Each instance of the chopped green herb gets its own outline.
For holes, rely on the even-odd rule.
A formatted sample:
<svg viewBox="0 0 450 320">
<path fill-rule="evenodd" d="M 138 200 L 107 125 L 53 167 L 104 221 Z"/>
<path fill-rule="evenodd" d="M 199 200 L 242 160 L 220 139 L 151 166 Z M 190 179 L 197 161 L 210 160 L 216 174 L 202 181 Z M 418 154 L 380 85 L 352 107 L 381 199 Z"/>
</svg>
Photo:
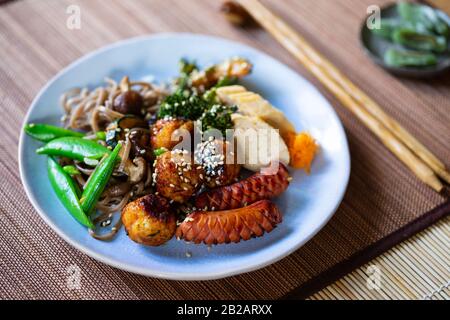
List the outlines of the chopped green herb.
<svg viewBox="0 0 450 320">
<path fill-rule="evenodd" d="M 201 121 L 202 131 L 206 131 L 210 129 L 216 129 L 221 131 L 224 136 L 227 129 L 233 128 L 233 124 L 231 118 L 231 114 L 237 111 L 237 106 L 226 106 L 218 104 L 213 105 L 206 111 L 203 114 L 198 120 Z"/>
<path fill-rule="evenodd" d="M 158 118 L 172 117 L 177 118 L 184 118 L 192 120 L 198 119 L 203 113 L 203 112 L 209 108 L 209 104 L 207 101 L 196 95 L 192 95 L 187 97 L 182 92 L 176 92 L 165 99 L 161 105 L 158 114 Z"/>
<path fill-rule="evenodd" d="M 180 73 L 186 75 L 190 75 L 193 71 L 198 70 L 198 67 L 194 61 L 190 61 L 184 58 L 182 58 L 179 63 L 180 71 Z"/>
<path fill-rule="evenodd" d="M 225 76 L 220 79 L 219 80 L 215 86 L 215 88 L 219 88 L 220 87 L 233 85 L 237 84 L 238 80 L 238 78 L 236 77 L 231 77 Z"/>
<path fill-rule="evenodd" d="M 162 147 L 157 149 L 156 149 L 153 151 L 155 156 L 157 157 L 163 154 L 168 151 L 166 148 Z"/>
</svg>

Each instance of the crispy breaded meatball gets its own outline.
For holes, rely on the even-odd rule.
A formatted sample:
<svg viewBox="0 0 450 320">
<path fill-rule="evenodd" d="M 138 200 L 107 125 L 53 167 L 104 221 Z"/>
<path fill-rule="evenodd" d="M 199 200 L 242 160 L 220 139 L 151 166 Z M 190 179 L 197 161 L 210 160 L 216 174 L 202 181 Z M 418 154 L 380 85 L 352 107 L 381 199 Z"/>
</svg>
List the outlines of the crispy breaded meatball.
<svg viewBox="0 0 450 320">
<path fill-rule="evenodd" d="M 179 150 L 175 150 L 166 152 L 158 157 L 157 156 L 154 172 L 154 181 L 157 190 L 161 195 L 178 203 L 182 203 L 189 199 L 201 186 L 202 171 L 200 166 L 196 166 L 193 162 L 190 153 Z"/>
<path fill-rule="evenodd" d="M 181 136 L 178 140 L 172 141 L 172 136 L 176 130 L 186 130 L 192 136 L 194 128 L 193 122 L 189 120 L 175 119 L 168 120 L 160 119 L 152 126 L 151 133 L 152 133 L 151 142 L 153 149 L 164 148 L 168 150 L 172 150 L 175 146 L 183 140 Z M 178 134 L 182 135 L 182 131 L 178 131 Z"/>
<path fill-rule="evenodd" d="M 205 173 L 205 184 L 211 188 L 227 185 L 235 181 L 235 179 L 239 177 L 241 166 L 237 162 L 236 152 L 229 151 L 229 142 L 215 139 L 206 141 L 196 147 L 195 156 L 196 163 L 201 165 Z"/>
<path fill-rule="evenodd" d="M 151 246 L 158 246 L 166 242 L 172 238 L 176 229 L 176 216 L 172 211 L 168 200 L 158 195 L 150 194 L 129 203 L 123 208 L 121 218 L 129 238 L 138 243 Z"/>
</svg>

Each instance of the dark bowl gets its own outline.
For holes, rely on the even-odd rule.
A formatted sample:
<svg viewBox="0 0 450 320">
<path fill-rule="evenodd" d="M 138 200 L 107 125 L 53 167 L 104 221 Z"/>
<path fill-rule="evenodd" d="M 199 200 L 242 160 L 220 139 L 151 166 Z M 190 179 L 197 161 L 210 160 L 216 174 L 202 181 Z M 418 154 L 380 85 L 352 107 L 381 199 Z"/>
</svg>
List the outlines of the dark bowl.
<svg viewBox="0 0 450 320">
<path fill-rule="evenodd" d="M 450 70 L 450 50 L 443 54 L 438 54 L 438 64 L 433 66 L 425 67 L 393 67 L 386 64 L 383 58 L 386 51 L 389 48 L 396 45 L 379 36 L 375 35 L 367 26 L 366 19 L 361 27 L 360 40 L 365 52 L 374 62 L 386 70 L 395 75 L 412 78 L 431 78 L 442 74 Z M 393 3 L 381 8 L 381 18 L 400 18 L 396 9 L 396 3 Z M 440 10 L 436 10 L 441 18 L 450 24 L 450 17 Z"/>
</svg>

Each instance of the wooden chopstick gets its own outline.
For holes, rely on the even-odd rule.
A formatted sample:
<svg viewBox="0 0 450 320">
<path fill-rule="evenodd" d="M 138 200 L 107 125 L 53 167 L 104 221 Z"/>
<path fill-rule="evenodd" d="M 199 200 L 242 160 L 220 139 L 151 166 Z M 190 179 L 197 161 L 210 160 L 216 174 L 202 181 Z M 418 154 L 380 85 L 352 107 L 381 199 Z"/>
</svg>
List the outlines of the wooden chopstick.
<svg viewBox="0 0 450 320">
<path fill-rule="evenodd" d="M 357 101 L 369 112 L 376 118 L 419 157 L 439 176 L 448 183 L 450 183 L 450 174 L 443 163 L 394 119 L 387 115 L 381 106 L 355 85 L 339 70 L 328 60 L 316 50 L 302 37 L 286 24 L 280 24 L 276 26 L 290 39 L 296 43 L 313 62 L 324 70 L 330 76 Z"/>
<path fill-rule="evenodd" d="M 236 0 L 247 12 L 292 54 L 327 88 L 338 98 L 341 103 L 351 111 L 382 141 L 384 145 L 406 165 L 418 178 L 438 192 L 443 189 L 443 185 L 436 176 L 434 171 L 443 179 L 450 183 L 450 174 L 446 169 L 444 164 L 397 122 L 386 114 L 379 105 L 358 88 L 323 56 L 318 52 L 302 37 L 283 21 L 272 13 L 257 0 Z M 368 106 L 368 110 L 363 106 Z"/>
</svg>

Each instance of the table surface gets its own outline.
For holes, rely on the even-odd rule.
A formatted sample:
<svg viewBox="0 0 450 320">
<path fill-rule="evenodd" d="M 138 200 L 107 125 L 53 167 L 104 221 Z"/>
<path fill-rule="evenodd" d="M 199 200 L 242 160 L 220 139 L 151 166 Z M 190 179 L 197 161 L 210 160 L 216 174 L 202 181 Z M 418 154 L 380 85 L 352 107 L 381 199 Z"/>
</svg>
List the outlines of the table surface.
<svg viewBox="0 0 450 320">
<path fill-rule="evenodd" d="M 34 298 L 56 296 L 74 298 L 98 297 L 101 293 L 93 291 L 88 296 L 76 292 L 60 293 L 61 279 L 50 279 L 40 286 L 23 269 L 20 262 L 14 261 L 15 253 L 20 253 L 22 258 L 37 260 L 33 264 L 39 276 L 44 277 L 46 267 L 60 276 L 61 270 L 51 258 L 55 253 L 53 248 L 42 246 L 42 241 L 49 240 L 73 260 L 78 259 L 92 267 L 92 275 L 98 277 L 119 298 L 145 298 L 146 286 L 155 285 L 154 290 L 162 290 L 168 283 L 138 278 L 94 262 L 70 249 L 40 221 L 32 231 L 19 216 L 33 213 L 28 203 L 10 203 L 11 199 L 24 199 L 17 172 L 17 136 L 24 112 L 33 97 L 44 83 L 65 65 L 87 52 L 117 40 L 150 32 L 181 31 L 208 33 L 225 36 L 260 48 L 284 62 L 318 85 L 316 81 L 285 52 L 264 31 L 251 29 L 238 30 L 223 22 L 211 23 L 220 1 L 191 0 L 188 5 L 182 0 L 154 0 L 111 1 L 109 7 L 97 0 L 80 0 L 68 1 L 42 0 L 38 2 L 16 1 L 0 7 L 0 67 L 0 105 L 5 114 L 6 136 L 0 143 L 0 210 L 1 230 L 9 233 L 0 233 L 0 252 L 5 251 L 5 255 L 0 256 L 1 298 L 29 297 Z M 336 263 L 344 259 L 323 246 L 328 242 L 346 244 L 348 251 L 344 252 L 347 258 L 361 246 L 379 240 L 379 235 L 386 235 L 445 201 L 444 197 L 435 194 L 419 182 L 406 170 L 329 94 L 319 87 L 336 108 L 346 128 L 352 153 L 353 171 L 350 186 L 339 217 L 333 219 L 324 231 L 298 254 L 283 261 L 293 264 L 309 266 L 309 270 L 294 269 L 290 278 L 283 275 L 283 262 L 253 274 L 263 279 L 270 272 L 276 272 L 272 279 L 281 285 L 295 286 L 295 277 L 307 279 L 317 275 L 315 267 L 325 268 L 330 261 Z M 450 152 L 444 147 L 450 140 L 450 131 L 448 125 L 450 76 L 426 82 L 395 79 L 376 67 L 361 53 L 357 40 L 357 27 L 366 13 L 365 8 L 374 2 L 380 5 L 388 1 L 360 0 L 357 5 L 352 0 L 305 0 L 301 2 L 263 1 L 296 27 L 335 63 L 342 69 L 351 74 L 351 78 L 389 109 L 391 113 L 448 162 Z M 389 251 L 312 296 L 311 299 L 322 299 L 449 298 L 450 261 L 448 255 L 450 248 L 450 230 L 447 218 Z M 260 292 L 242 291 L 246 283 L 252 284 L 248 277 L 243 276 L 224 281 L 219 285 L 230 292 L 214 293 L 215 297 L 277 298 L 287 292 L 274 288 L 267 290 L 262 282 Z M 72 3 L 82 8 L 82 30 L 71 31 L 65 28 L 67 16 L 65 10 Z M 187 297 L 194 287 L 204 291 L 198 298 L 208 297 L 206 283 L 192 285 L 170 282 L 174 298 Z M 167 291 L 153 294 L 152 298 L 172 298 Z M 14 231 L 19 235 L 17 243 L 6 245 Z M 318 249 L 325 255 L 310 265 L 306 260 L 314 260 Z M 196 12 L 206 12 L 212 16 L 198 19 Z M 326 21 L 340 21 L 332 28 Z M 373 219 L 364 211 L 372 209 Z M 128 291 L 120 290 L 125 283 Z M 46 33 L 42 33 L 41 28 L 44 24 Z M 404 194 L 396 189 L 407 190 Z"/>
</svg>

